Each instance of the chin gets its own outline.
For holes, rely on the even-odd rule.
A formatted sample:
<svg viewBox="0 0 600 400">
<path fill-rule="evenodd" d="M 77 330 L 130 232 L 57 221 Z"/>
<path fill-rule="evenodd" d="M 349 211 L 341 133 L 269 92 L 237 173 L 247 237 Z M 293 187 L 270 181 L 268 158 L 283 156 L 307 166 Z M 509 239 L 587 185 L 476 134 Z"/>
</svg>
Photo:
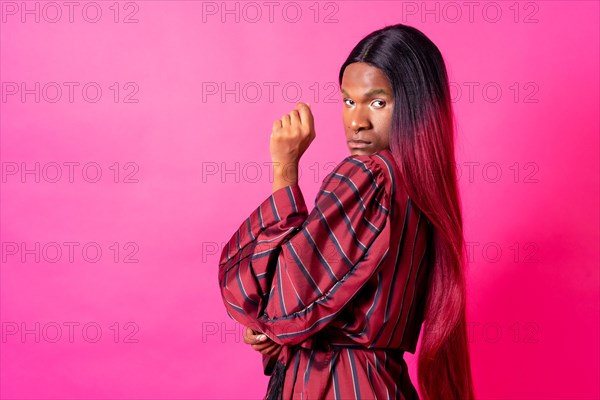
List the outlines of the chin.
<svg viewBox="0 0 600 400">
<path fill-rule="evenodd" d="M 375 151 L 367 149 L 358 149 L 352 148 L 348 150 L 350 150 L 350 154 L 353 155 L 370 155 L 377 151 Z"/>
</svg>

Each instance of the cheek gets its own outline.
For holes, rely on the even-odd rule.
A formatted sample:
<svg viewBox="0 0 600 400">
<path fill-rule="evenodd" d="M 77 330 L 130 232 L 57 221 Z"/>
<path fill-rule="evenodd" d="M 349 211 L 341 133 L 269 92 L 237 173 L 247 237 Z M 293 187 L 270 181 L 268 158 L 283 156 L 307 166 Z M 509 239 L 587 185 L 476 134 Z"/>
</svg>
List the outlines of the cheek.
<svg viewBox="0 0 600 400">
<path fill-rule="evenodd" d="M 391 115 L 385 115 L 387 116 L 382 116 L 382 118 L 380 119 L 378 124 L 380 128 L 380 136 L 382 140 L 387 140 L 390 135 L 392 126 L 391 119 Z"/>
<path fill-rule="evenodd" d="M 344 125 L 347 125 L 348 123 L 348 115 L 345 109 L 344 111 L 343 109 L 342 114 L 342 121 Z"/>
<path fill-rule="evenodd" d="M 385 121 L 384 126 L 386 127 L 385 131 L 386 130 L 388 136 L 390 135 L 392 127 L 392 120 L 393 116 L 390 112 L 390 115 L 388 115 Z"/>
<path fill-rule="evenodd" d="M 383 124 L 384 128 L 382 132 L 381 139 L 383 143 L 388 144 L 391 134 L 391 130 L 392 126 L 391 121 L 386 121 L 384 125 Z"/>
</svg>

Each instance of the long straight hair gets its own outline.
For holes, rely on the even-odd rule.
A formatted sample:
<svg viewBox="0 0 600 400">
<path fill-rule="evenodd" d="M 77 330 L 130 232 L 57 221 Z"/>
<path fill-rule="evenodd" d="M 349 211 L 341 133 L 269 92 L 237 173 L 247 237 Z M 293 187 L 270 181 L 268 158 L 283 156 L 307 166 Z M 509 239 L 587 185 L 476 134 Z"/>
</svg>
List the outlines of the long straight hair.
<svg viewBox="0 0 600 400">
<path fill-rule="evenodd" d="M 427 400 L 472 400 L 474 395 L 466 327 L 466 304 L 465 253 L 462 214 L 460 203 L 454 152 L 455 126 L 446 67 L 442 56 L 435 44 L 416 28 L 400 24 L 387 26 L 364 37 L 353 49 L 340 69 L 339 78 L 340 87 L 345 68 L 351 63 L 364 62 L 381 70 L 387 77 L 393 89 L 394 104 L 390 148 L 403 176 L 401 181 L 412 200 L 431 222 L 433 229 L 429 250 L 430 270 L 424 315 L 424 327 L 417 362 L 418 385 L 421 396 Z"/>
</svg>

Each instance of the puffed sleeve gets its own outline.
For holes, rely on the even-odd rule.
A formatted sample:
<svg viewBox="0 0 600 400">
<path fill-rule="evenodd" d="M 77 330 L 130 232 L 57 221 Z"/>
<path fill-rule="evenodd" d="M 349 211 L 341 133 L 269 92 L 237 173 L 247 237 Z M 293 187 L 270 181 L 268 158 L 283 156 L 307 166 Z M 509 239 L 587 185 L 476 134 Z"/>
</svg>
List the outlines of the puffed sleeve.
<svg viewBox="0 0 600 400">
<path fill-rule="evenodd" d="M 325 179 L 316 197 L 314 210 L 308 214 L 300 187 L 296 184 L 280 188 L 263 201 L 241 225 L 223 249 L 219 265 L 219 282 L 223 301 L 229 316 L 244 325 L 265 333 L 275 342 L 285 345 L 298 344 L 324 328 L 349 303 L 367 281 L 378 271 L 387 255 L 389 244 L 389 222 L 390 198 L 386 186 L 387 172 L 375 155 L 352 155 L 345 158 Z M 263 358 L 264 366 L 267 370 L 269 358 Z"/>
</svg>

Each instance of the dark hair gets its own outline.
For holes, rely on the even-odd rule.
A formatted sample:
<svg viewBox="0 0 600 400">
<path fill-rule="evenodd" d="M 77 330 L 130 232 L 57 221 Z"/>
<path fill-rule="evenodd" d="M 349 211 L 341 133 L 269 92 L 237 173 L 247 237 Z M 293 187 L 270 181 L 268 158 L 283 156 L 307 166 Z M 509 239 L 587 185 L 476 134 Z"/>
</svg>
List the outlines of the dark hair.
<svg viewBox="0 0 600 400">
<path fill-rule="evenodd" d="M 345 68 L 351 63 L 364 62 L 381 70 L 387 77 L 393 89 L 394 102 L 390 149 L 402 173 L 401 182 L 414 203 L 427 217 L 433 226 L 432 245 L 428 246 L 430 253 L 430 269 L 424 314 L 424 327 L 417 362 L 418 388 L 423 399 L 445 399 L 470 400 L 474 398 L 466 325 L 466 306 L 465 253 L 462 216 L 455 165 L 454 143 L 455 123 L 450 96 L 447 72 L 443 58 L 435 44 L 416 28 L 400 24 L 387 26 L 364 37 L 354 48 L 340 69 L 339 78 L 340 87 Z"/>
</svg>

